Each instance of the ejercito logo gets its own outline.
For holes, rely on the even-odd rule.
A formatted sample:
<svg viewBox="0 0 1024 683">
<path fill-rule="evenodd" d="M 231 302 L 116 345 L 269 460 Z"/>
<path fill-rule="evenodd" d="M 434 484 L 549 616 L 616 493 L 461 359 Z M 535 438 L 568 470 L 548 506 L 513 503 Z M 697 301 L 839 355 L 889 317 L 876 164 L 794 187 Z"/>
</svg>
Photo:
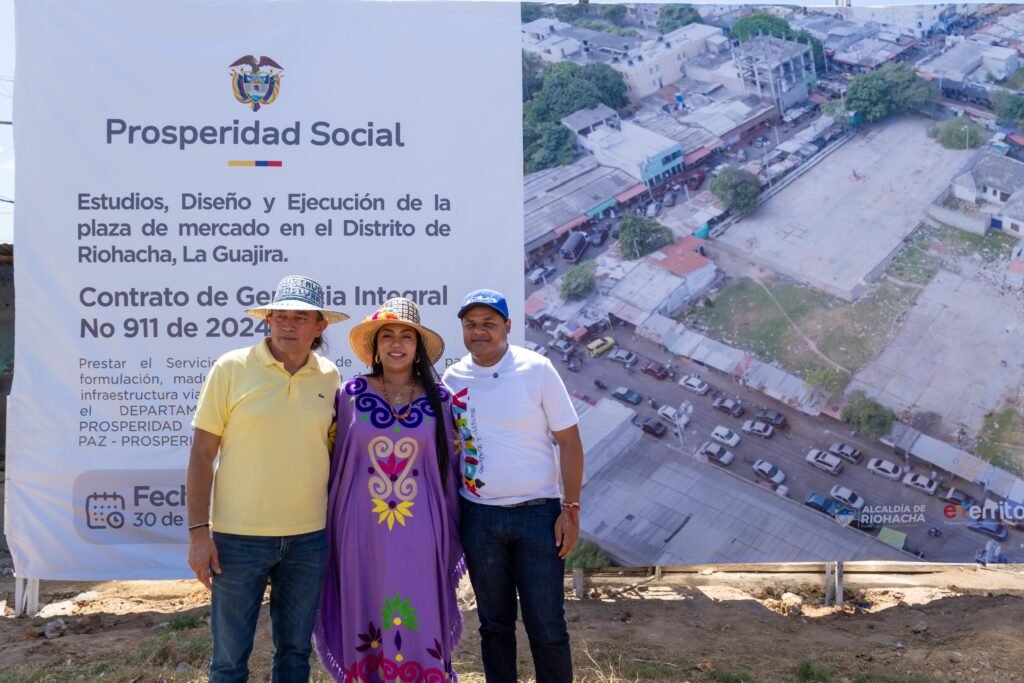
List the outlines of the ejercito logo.
<svg viewBox="0 0 1024 683">
<path fill-rule="evenodd" d="M 250 107 L 254 112 L 259 110 L 261 106 L 273 103 L 278 96 L 283 69 L 279 64 L 269 57 L 261 55 L 257 61 L 256 55 L 248 55 L 240 58 L 230 65 L 232 80 L 232 90 L 235 97 L 238 102 Z"/>
</svg>

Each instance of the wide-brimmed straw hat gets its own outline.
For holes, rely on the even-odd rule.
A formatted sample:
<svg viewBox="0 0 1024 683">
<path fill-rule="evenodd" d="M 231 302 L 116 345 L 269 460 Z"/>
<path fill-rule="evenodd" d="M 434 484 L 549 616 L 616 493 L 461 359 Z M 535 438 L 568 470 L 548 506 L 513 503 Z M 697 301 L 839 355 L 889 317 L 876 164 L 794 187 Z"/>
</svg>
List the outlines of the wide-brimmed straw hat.
<svg viewBox="0 0 1024 683">
<path fill-rule="evenodd" d="M 316 311 L 322 314 L 325 320 L 330 324 L 341 322 L 351 317 L 344 313 L 324 308 L 324 289 L 319 283 L 305 276 L 287 276 L 280 281 L 275 292 L 273 300 L 270 304 L 261 307 L 245 310 L 247 314 L 256 318 L 267 319 L 274 310 L 308 311 Z"/>
<path fill-rule="evenodd" d="M 406 298 L 399 297 L 386 300 L 382 306 L 351 329 L 349 337 L 349 342 L 353 352 L 365 365 L 373 367 L 373 342 L 378 331 L 382 327 L 389 324 L 405 325 L 414 329 L 419 333 L 431 364 L 437 363 L 444 351 L 444 341 L 440 335 L 421 324 L 419 311 L 416 303 Z"/>
</svg>

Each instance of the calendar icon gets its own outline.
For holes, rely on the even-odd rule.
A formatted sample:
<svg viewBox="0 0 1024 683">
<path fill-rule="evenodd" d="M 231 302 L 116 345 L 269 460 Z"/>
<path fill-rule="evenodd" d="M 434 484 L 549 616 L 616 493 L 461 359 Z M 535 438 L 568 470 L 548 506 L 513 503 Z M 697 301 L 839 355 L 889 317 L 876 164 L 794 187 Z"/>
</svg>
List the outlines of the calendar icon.
<svg viewBox="0 0 1024 683">
<path fill-rule="evenodd" d="M 94 493 L 88 495 L 85 502 L 87 527 L 91 529 L 119 529 L 123 527 L 125 520 L 124 511 L 126 507 L 126 502 L 123 496 L 117 493 Z"/>
</svg>

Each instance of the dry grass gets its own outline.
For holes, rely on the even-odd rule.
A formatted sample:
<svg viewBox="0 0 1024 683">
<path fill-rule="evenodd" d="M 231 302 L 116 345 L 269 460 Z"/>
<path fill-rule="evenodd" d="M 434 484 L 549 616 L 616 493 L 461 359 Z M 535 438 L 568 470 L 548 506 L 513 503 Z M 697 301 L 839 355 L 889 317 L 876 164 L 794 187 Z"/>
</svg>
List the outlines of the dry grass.
<svg viewBox="0 0 1024 683">
<path fill-rule="evenodd" d="M 695 314 L 713 338 L 751 352 L 763 361 L 776 363 L 787 370 L 803 377 L 813 368 L 835 364 L 854 374 L 871 362 L 888 344 L 906 312 L 912 307 L 921 288 L 931 280 L 940 268 L 956 270 L 956 260 L 977 257 L 989 263 L 1007 258 L 1017 240 L 997 232 L 984 237 L 951 228 L 925 229 L 917 231 L 883 276 L 870 286 L 856 303 L 850 304 L 803 285 L 787 281 L 766 281 L 763 288 L 754 280 L 741 278 L 729 284 L 716 298 L 712 307 L 698 309 Z"/>
<path fill-rule="evenodd" d="M 984 424 L 977 438 L 976 452 L 979 457 L 1017 475 L 1024 475 L 1024 418 L 1014 408 L 1007 408 L 1001 411 L 992 413 L 985 417 Z"/>
<path fill-rule="evenodd" d="M 785 282 L 766 283 L 770 296 L 754 281 L 743 277 L 730 285 L 717 298 L 713 307 L 701 309 L 698 314 L 712 337 L 752 352 L 763 361 L 774 362 L 803 377 L 814 367 L 829 365 L 803 338 L 810 339 L 823 356 L 854 374 L 873 359 L 884 347 L 903 313 L 912 305 L 919 290 L 884 280 L 875 285 L 856 303 L 850 304 L 802 285 Z"/>
</svg>

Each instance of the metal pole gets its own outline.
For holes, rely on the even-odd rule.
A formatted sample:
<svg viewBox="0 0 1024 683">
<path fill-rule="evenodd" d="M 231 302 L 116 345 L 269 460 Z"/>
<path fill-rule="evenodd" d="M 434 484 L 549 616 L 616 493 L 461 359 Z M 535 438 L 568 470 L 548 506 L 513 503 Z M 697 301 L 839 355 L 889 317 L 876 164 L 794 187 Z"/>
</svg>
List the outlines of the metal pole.
<svg viewBox="0 0 1024 683">
<path fill-rule="evenodd" d="M 844 563 L 838 560 L 835 564 L 835 603 L 837 607 L 842 608 L 844 604 L 843 593 L 843 569 Z"/>
<path fill-rule="evenodd" d="M 574 590 L 576 597 L 581 600 L 586 598 L 584 576 L 583 568 L 574 568 L 572 571 L 572 578 Z"/>
<path fill-rule="evenodd" d="M 27 613 L 33 616 L 39 613 L 39 594 L 40 580 L 37 578 L 27 578 L 27 596 L 26 605 Z"/>
</svg>

